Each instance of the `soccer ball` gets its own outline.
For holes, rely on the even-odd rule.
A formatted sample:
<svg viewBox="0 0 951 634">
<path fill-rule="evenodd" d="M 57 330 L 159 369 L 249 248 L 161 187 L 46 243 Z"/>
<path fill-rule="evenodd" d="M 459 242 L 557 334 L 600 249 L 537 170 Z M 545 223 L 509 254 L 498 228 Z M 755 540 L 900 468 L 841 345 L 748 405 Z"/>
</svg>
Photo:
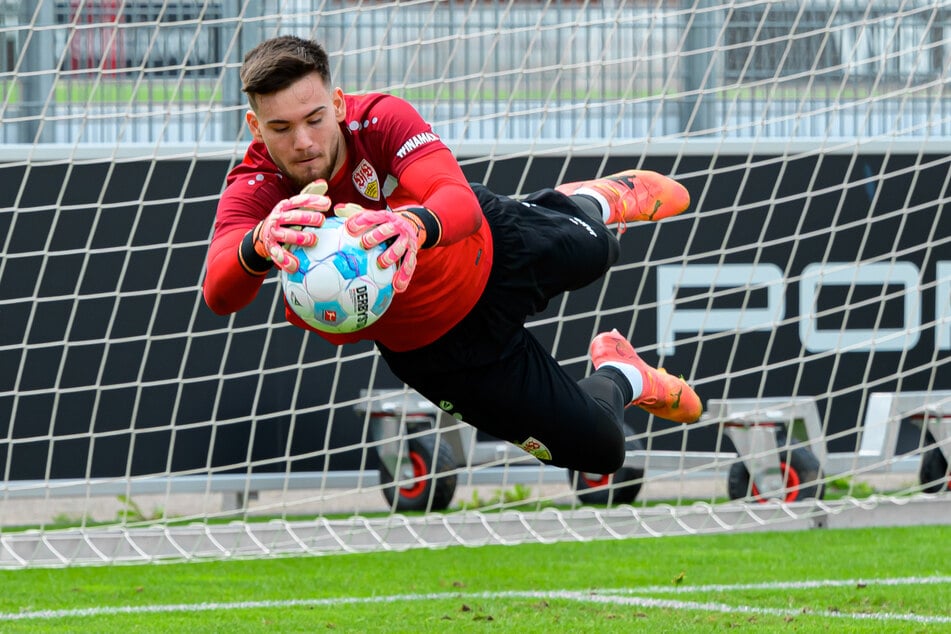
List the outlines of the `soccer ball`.
<svg viewBox="0 0 951 634">
<path fill-rule="evenodd" d="M 360 243 L 360 238 L 349 235 L 344 226 L 344 219 L 329 216 L 320 227 L 303 227 L 303 231 L 317 233 L 317 242 L 313 247 L 287 246 L 288 250 L 300 261 L 300 270 L 291 274 L 282 271 L 281 280 L 284 294 L 288 305 L 305 323 L 319 331 L 338 334 L 355 332 L 376 322 L 388 308 L 393 298 L 392 281 L 397 265 L 382 269 L 377 263 L 377 257 L 386 249 L 383 244 L 367 251 Z"/>
</svg>

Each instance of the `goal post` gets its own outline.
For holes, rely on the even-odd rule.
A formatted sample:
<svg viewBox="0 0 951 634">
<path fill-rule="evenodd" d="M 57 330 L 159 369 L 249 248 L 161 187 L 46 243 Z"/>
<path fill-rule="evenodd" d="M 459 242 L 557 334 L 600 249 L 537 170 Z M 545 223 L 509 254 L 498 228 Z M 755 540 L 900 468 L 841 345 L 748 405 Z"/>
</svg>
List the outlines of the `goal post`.
<svg viewBox="0 0 951 634">
<path fill-rule="evenodd" d="M 0 556 L 0 566 L 13 567 L 333 552 L 932 521 L 949 511 L 951 444 L 951 102 L 946 87 L 951 57 L 951 13 L 944 2 L 650 0 L 455 2 L 41 0 L 31 3 L 0 2 Z M 369 342 L 337 348 L 284 322 L 279 284 L 272 274 L 251 306 L 226 318 L 210 313 L 201 298 L 204 258 L 225 173 L 242 159 L 248 140 L 237 72 L 243 55 L 261 39 L 285 33 L 317 38 L 330 52 L 334 80 L 347 92 L 390 91 L 411 101 L 452 149 L 469 178 L 511 196 L 633 167 L 665 172 L 685 184 L 693 199 L 689 212 L 658 224 L 631 226 L 621 239 L 622 257 L 601 282 L 559 298 L 528 323 L 533 334 L 579 379 L 592 371 L 586 349 L 594 334 L 617 327 L 647 360 L 685 375 L 707 405 L 701 422 L 685 427 L 628 410 L 626 465 L 615 474 L 574 473 L 552 467 L 447 415 L 397 380 Z"/>
</svg>

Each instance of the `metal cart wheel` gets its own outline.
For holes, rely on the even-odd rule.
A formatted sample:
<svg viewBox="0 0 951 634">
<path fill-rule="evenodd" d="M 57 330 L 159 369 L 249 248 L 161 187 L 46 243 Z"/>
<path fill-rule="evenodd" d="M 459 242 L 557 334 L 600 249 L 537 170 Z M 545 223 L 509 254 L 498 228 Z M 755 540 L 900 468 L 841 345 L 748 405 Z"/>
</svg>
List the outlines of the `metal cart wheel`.
<svg viewBox="0 0 951 634">
<path fill-rule="evenodd" d="M 628 504 L 635 500 L 641 489 L 644 477 L 643 469 L 625 466 L 612 474 L 597 474 L 568 470 L 568 476 L 569 482 L 581 503 L 599 505 Z M 627 450 L 643 450 L 643 444 L 637 439 L 633 439 L 627 442 Z"/>
<path fill-rule="evenodd" d="M 437 443 L 435 435 L 424 435 L 407 440 L 407 455 L 398 457 L 395 473 L 390 471 L 381 460 L 379 472 L 383 495 L 392 508 L 399 511 L 419 511 L 444 510 L 448 507 L 454 495 L 457 481 L 453 451 L 449 444 L 441 440 Z"/>
<path fill-rule="evenodd" d="M 745 465 L 740 461 L 731 466 L 728 477 L 728 494 L 731 499 L 744 499 L 748 498 L 764 503 L 771 499 L 781 499 L 786 502 L 791 502 L 811 498 L 821 499 L 824 492 L 820 464 L 816 455 L 804 447 L 799 447 L 789 450 L 782 449 L 776 486 L 767 492 L 761 492 L 755 482 L 750 483 L 750 475 Z"/>
</svg>

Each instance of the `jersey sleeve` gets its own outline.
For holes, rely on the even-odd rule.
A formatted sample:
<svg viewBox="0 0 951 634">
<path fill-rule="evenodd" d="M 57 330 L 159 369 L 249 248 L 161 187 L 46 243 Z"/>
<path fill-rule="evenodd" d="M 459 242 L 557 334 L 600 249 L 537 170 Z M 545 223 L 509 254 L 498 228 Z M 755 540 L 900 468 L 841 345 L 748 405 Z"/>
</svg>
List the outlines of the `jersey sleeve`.
<svg viewBox="0 0 951 634">
<path fill-rule="evenodd" d="M 247 233 L 255 227 L 286 194 L 272 175 L 252 175 L 246 178 L 238 179 L 226 188 L 218 203 L 214 230 L 206 258 L 206 273 L 202 288 L 204 300 L 212 311 L 221 315 L 233 313 L 250 304 L 256 296 L 271 267 L 251 271 L 240 256 L 241 243 Z"/>
<path fill-rule="evenodd" d="M 440 227 L 438 245 L 445 246 L 458 241 L 478 231 L 483 219 L 483 213 L 478 201 L 454 157 L 447 147 L 418 158 L 405 166 L 399 178 L 399 184 L 389 199 L 391 206 L 396 207 L 419 205 L 426 208 L 436 219 Z"/>
</svg>

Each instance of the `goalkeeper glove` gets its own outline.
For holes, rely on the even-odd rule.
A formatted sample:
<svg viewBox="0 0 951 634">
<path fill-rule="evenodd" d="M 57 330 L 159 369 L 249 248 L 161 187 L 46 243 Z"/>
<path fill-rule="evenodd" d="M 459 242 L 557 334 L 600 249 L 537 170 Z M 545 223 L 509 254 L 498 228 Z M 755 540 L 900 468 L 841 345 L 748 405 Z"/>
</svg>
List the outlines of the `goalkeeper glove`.
<svg viewBox="0 0 951 634">
<path fill-rule="evenodd" d="M 274 207 L 267 217 L 258 224 L 253 231 L 253 242 L 255 251 L 262 257 L 271 260 L 280 269 L 288 273 L 295 273 L 299 268 L 299 261 L 282 245 L 314 246 L 318 237 L 313 233 L 300 230 L 302 226 L 318 227 L 322 225 L 326 213 L 331 207 L 331 200 L 322 194 L 326 191 L 326 184 L 322 181 L 318 181 L 305 188 L 305 192 L 312 191 L 321 193 L 303 193 L 281 201 Z"/>
<path fill-rule="evenodd" d="M 410 211 L 396 212 L 390 209 L 380 210 L 368 210 L 355 203 L 348 203 L 334 207 L 336 215 L 347 218 L 345 226 L 351 235 L 360 236 L 363 248 L 370 249 L 380 244 L 390 241 L 386 249 L 376 260 L 382 269 L 400 263 L 393 279 L 394 292 L 399 293 L 405 291 L 415 270 L 418 250 L 426 241 L 426 231 L 421 220 Z"/>
</svg>

